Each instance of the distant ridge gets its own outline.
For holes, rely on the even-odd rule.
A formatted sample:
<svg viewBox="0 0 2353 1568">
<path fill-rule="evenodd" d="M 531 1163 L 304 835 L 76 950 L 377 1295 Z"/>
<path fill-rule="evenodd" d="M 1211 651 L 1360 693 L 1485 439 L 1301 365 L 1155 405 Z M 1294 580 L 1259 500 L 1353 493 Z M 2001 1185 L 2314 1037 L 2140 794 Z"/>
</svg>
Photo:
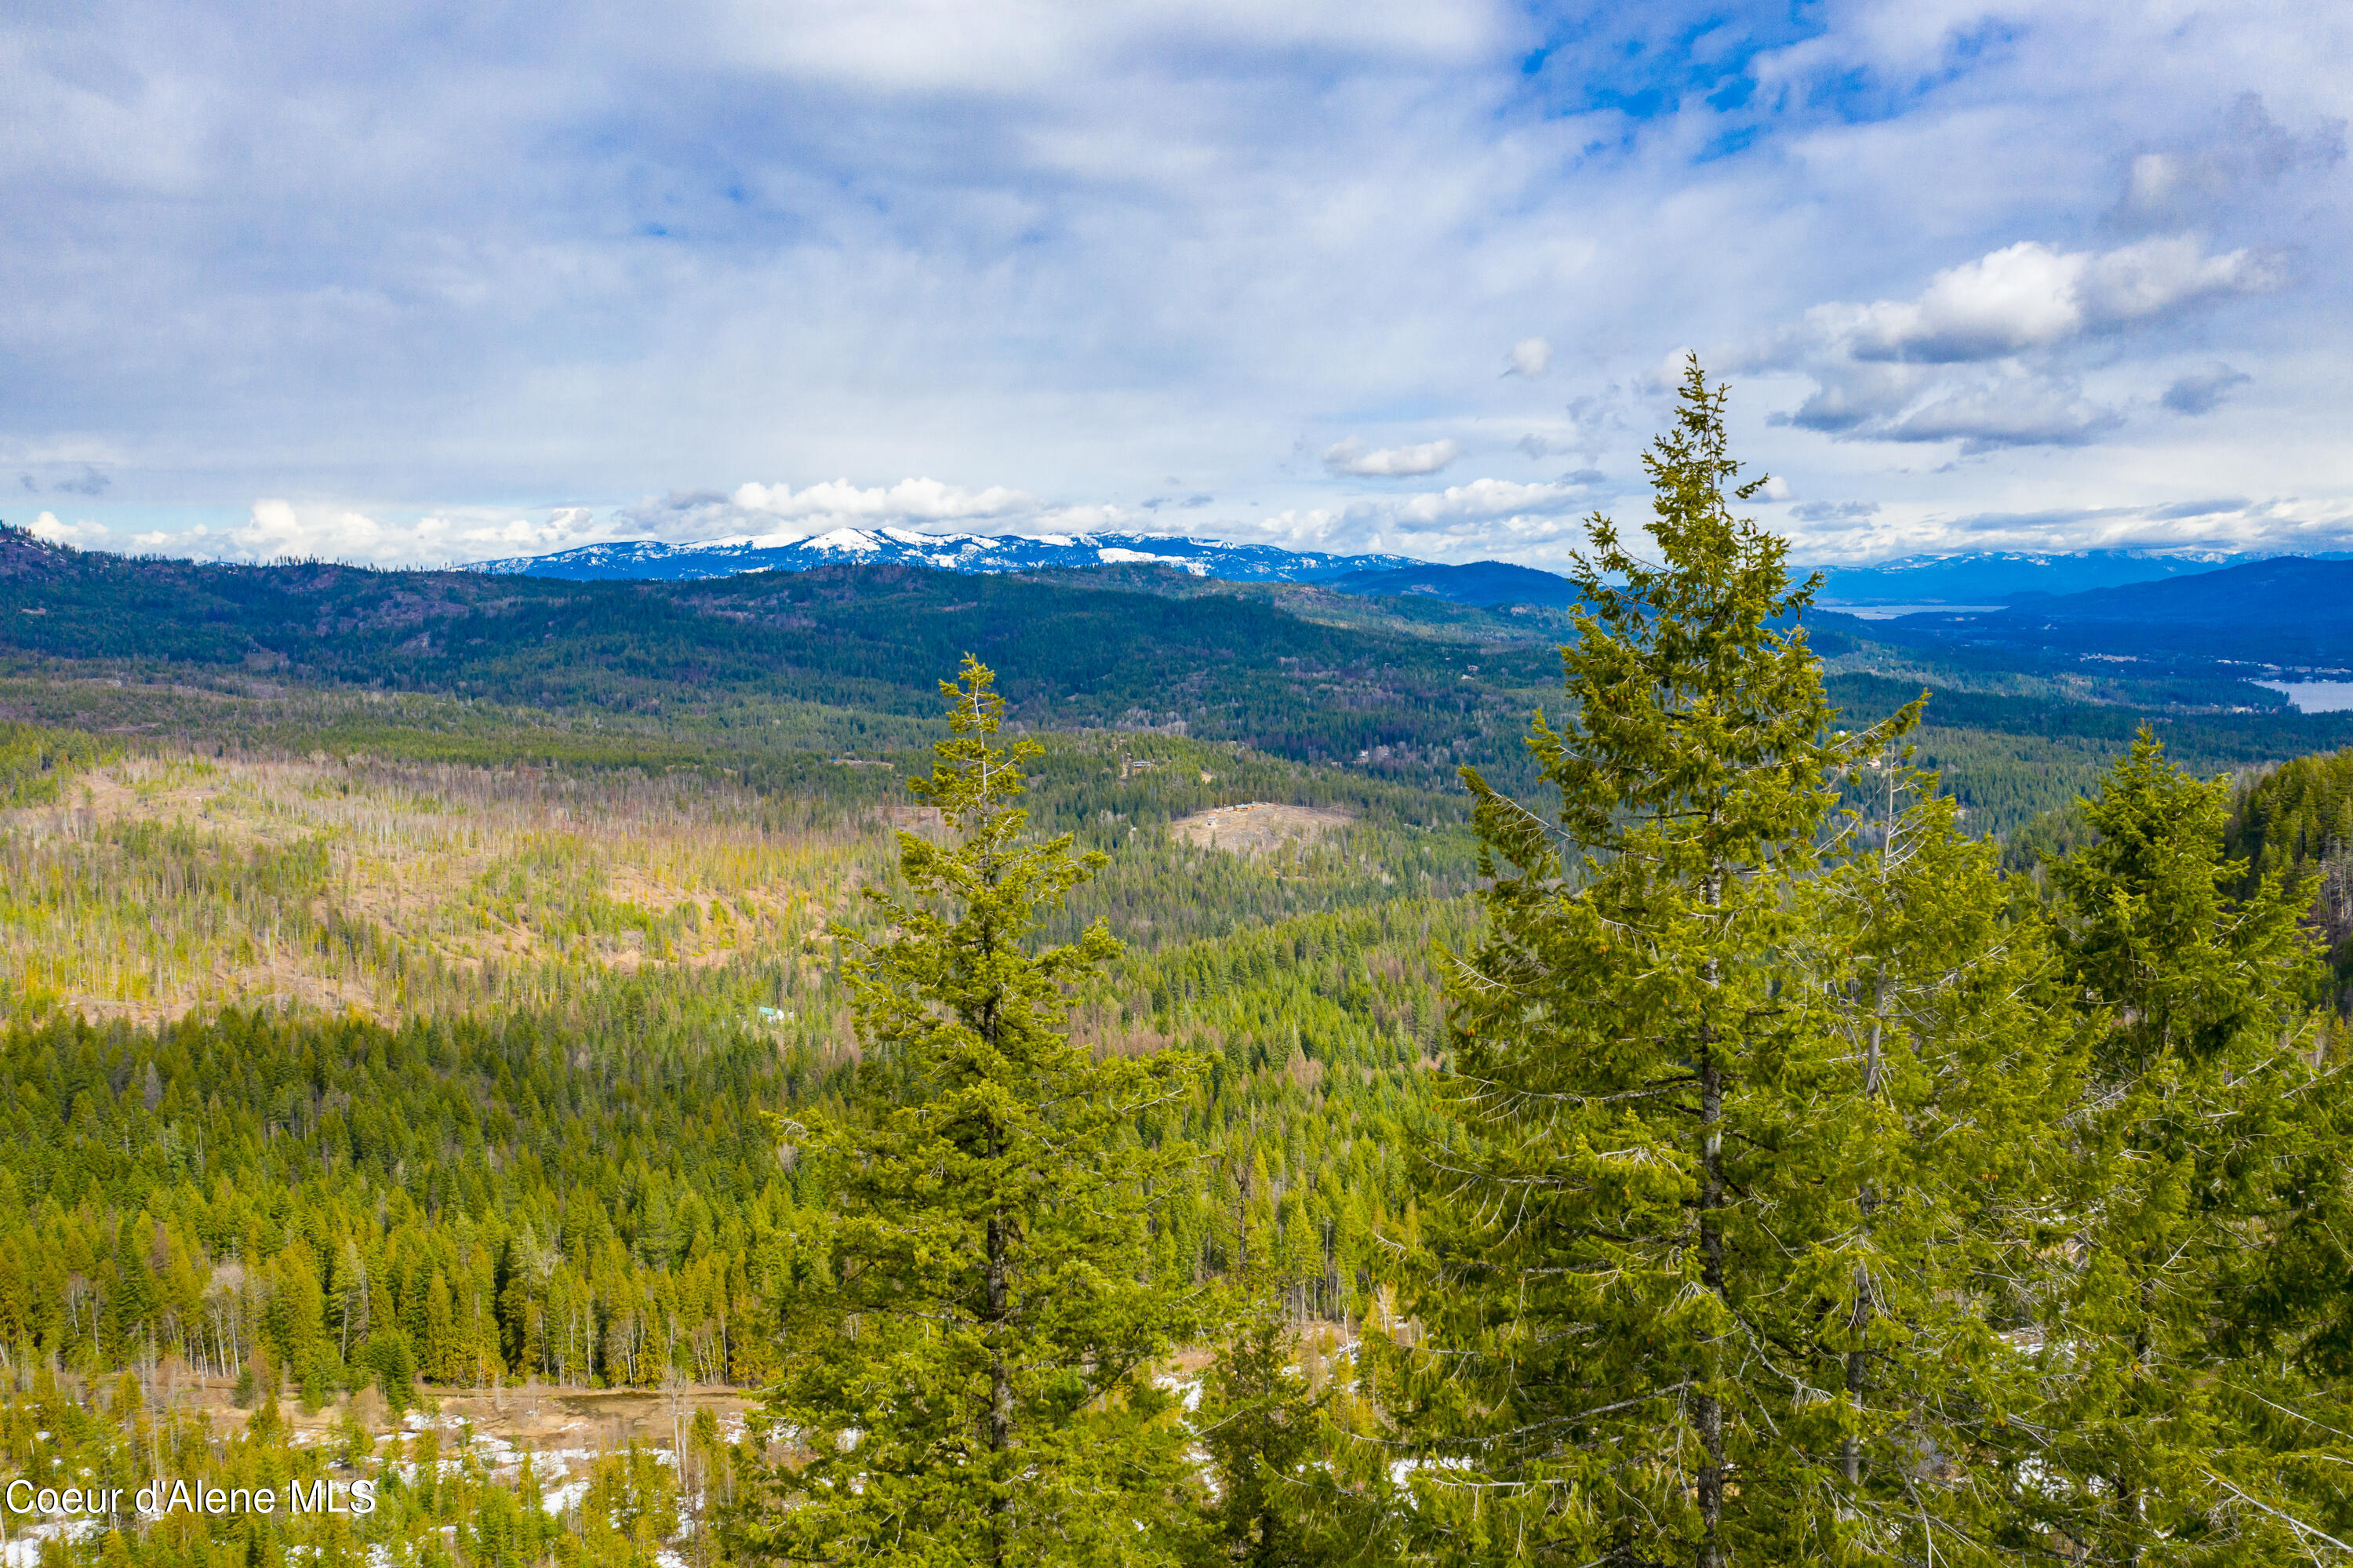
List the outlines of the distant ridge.
<svg viewBox="0 0 2353 1568">
<path fill-rule="evenodd" d="M 1820 598 L 1831 604 L 2000 604 L 2025 594 L 2063 595 L 2208 573 L 2263 558 L 2242 554 L 2096 550 L 2069 553 L 2001 552 L 1908 556 L 1868 567 L 1828 568 Z"/>
<path fill-rule="evenodd" d="M 2063 596 L 2019 595 L 2000 609 L 1985 611 L 1928 610 L 1873 624 L 1870 635 L 1887 641 L 1959 643 L 2158 662 L 2222 660 L 2279 667 L 2353 667 L 2353 561 L 2338 556 L 2274 556 L 2176 577 L 2107 587 Z"/>
<path fill-rule="evenodd" d="M 1356 573 L 1420 566 L 1410 557 L 1388 555 L 1334 555 L 1192 537 L 1106 533 L 1038 535 L 934 535 L 887 527 L 838 530 L 811 538 L 747 537 L 684 544 L 639 541 L 596 545 L 536 556 L 521 556 L 471 563 L 463 569 L 499 575 L 520 575 L 571 580 L 699 580 L 761 571 L 797 571 L 834 564 L 902 564 L 965 573 L 997 573 L 1116 565 L 1163 565 L 1198 576 L 1237 581 L 1316 582 Z"/>
<path fill-rule="evenodd" d="M 1510 603 L 1560 608 L 1577 602 L 1576 585 L 1555 574 L 1511 563 L 1482 561 L 1457 566 L 1418 564 L 1405 567 L 1359 570 L 1327 580 L 1324 586 L 1338 592 L 1359 596 L 1422 595 L 1483 608 Z"/>
</svg>

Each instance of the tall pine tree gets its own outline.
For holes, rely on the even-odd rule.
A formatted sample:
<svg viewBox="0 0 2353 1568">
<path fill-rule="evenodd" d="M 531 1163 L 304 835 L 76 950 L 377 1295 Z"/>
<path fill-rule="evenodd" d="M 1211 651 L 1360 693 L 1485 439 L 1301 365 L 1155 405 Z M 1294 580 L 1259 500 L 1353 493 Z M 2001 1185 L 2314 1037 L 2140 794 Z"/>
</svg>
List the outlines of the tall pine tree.
<svg viewBox="0 0 2353 1568">
<path fill-rule="evenodd" d="M 1673 428 L 1651 450 L 1655 562 L 1630 550 L 1607 518 L 1591 521 L 1575 643 L 1562 650 L 1570 717 L 1557 729 L 1538 714 L 1528 744 L 1560 798 L 1556 826 L 1469 774 L 1489 887 L 1482 942 L 1456 964 L 1444 1133 L 1426 1162 L 1428 1255 L 1406 1303 L 1421 1340 L 1388 1355 L 1387 1395 L 1409 1457 L 1412 1531 L 1437 1558 L 1656 1564 L 1915 1560 L 1931 1529 L 1940 1562 L 1987 1550 L 1978 1492 L 1947 1484 L 1959 1426 L 1986 1410 L 2005 1351 L 1965 1302 L 1986 1250 L 1955 1245 L 1985 1201 L 1955 1191 L 1997 1171 L 1954 1164 L 2001 1144 L 2043 1073 L 2029 1001 L 2036 959 L 2003 929 L 1990 853 L 1958 838 L 1947 803 L 1894 805 L 1876 832 L 1833 853 L 1835 785 L 1917 719 L 1916 706 L 1868 735 L 1837 732 L 1816 659 L 1793 624 L 1812 593 L 1787 570 L 1784 542 L 1732 513 L 1762 482 L 1736 485 L 1718 389 L 1691 365 Z M 1956 1105 L 1971 1087 L 1989 1092 L 1986 1107 Z"/>
<path fill-rule="evenodd" d="M 1004 709 L 988 669 L 967 657 L 957 683 L 942 683 L 954 734 L 913 793 L 939 810 L 955 842 L 898 835 L 908 898 L 871 890 L 882 934 L 842 930 L 859 1027 L 870 1051 L 844 1114 L 783 1128 L 836 1198 L 824 1277 L 787 1300 L 780 1375 L 764 1413 L 803 1453 L 768 1475 L 764 1506 L 738 1530 L 750 1555 L 796 1562 L 1006 1565 L 1171 1563 L 1196 1546 L 1199 1498 L 1172 1403 L 1152 1376 L 1173 1345 L 1199 1330 L 1203 1298 L 1185 1280 L 1148 1277 L 1149 1195 L 1171 1160 L 1137 1142 L 1137 1113 L 1188 1095 L 1196 1065 L 1177 1054 L 1100 1059 L 1063 1033 L 1069 990 L 1120 950 L 1099 923 L 1071 945 L 1034 948 L 1039 921 L 1107 862 L 1073 853 L 1070 835 L 1024 847 L 1023 768 L 1036 744 L 991 745 Z"/>
</svg>

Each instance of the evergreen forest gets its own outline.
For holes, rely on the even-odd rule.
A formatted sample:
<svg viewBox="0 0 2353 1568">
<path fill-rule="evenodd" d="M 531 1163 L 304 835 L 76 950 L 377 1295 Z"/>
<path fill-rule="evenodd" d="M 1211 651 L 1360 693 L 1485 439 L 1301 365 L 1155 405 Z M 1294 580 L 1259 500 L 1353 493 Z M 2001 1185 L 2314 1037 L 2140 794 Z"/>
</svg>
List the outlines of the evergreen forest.
<svg viewBox="0 0 2353 1568">
<path fill-rule="evenodd" d="M 648 584 L 125 560 L 0 539 L 0 1559 L 11 1564 L 2291 1564 L 2353 1560 L 2353 720 L 2296 714 L 2224 670 L 2137 668 L 1891 638 L 1811 604 L 1814 585 L 1740 509 L 1761 484 L 1726 449 L 1725 392 L 1693 366 L 1648 464 L 1651 521 L 1591 520 L 1572 606 L 1472 608 L 1125 568 L 971 577 L 889 567 Z M 218 1509 L 135 1501 L 183 1479 Z"/>
</svg>

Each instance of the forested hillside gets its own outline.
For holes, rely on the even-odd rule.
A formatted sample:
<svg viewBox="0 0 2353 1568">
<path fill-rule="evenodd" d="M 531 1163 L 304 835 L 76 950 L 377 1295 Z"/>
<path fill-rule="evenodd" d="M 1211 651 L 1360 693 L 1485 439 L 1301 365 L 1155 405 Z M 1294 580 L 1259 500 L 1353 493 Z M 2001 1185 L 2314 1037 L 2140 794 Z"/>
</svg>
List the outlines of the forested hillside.
<svg viewBox="0 0 2353 1568">
<path fill-rule="evenodd" d="M 1655 459 L 1660 515 L 1639 553 L 1599 524 L 1570 607 L 1511 611 L 1149 572 L 980 578 L 881 567 L 662 585 L 115 561 L 0 536 L 0 1471 L 29 1499 L 0 1514 L 11 1563 L 2280 1563 L 2337 1560 L 2353 1531 L 2353 1386 L 2346 1380 L 2353 1120 L 2342 1012 L 2353 729 L 2245 702 L 2227 671 L 2144 673 L 1910 646 L 1810 609 L 1778 540 L 1740 521 L 1721 397 L 1694 374 Z M 185 1475 L 248 1498 L 211 1513 L 125 1503 L 142 1482 Z M 261 1510 L 315 1484 L 368 1511 Z"/>
<path fill-rule="evenodd" d="M 519 728 L 543 739 L 542 756 L 714 765 L 799 790 L 807 755 L 926 744 L 932 676 L 971 651 L 1001 668 L 1015 723 L 1040 729 L 1158 729 L 1442 791 L 1467 763 L 1507 783 L 1532 783 L 1517 733 L 1525 715 L 1553 697 L 1568 610 L 1525 603 L 1492 611 L 1416 592 L 1363 599 L 1307 584 L 1219 582 L 1153 567 L 977 577 L 904 567 L 842 567 L 689 582 L 576 582 L 466 573 L 382 572 L 322 565 L 249 567 L 141 561 L 76 552 L 0 528 L 0 649 L 14 650 L 17 684 L 0 681 L 0 716 L 81 729 L 304 749 L 307 726 L 325 748 L 495 760 L 522 754 Z M 2232 668 L 2156 668 L 1923 635 L 1816 610 L 1808 619 L 1852 720 L 1875 722 L 1926 685 L 1936 691 L 1926 729 L 1954 790 L 1982 831 L 2002 832 L 2080 790 L 2147 717 L 2161 725 L 2186 767 L 2235 768 L 2353 743 L 2353 717 L 2296 715 Z"/>
</svg>

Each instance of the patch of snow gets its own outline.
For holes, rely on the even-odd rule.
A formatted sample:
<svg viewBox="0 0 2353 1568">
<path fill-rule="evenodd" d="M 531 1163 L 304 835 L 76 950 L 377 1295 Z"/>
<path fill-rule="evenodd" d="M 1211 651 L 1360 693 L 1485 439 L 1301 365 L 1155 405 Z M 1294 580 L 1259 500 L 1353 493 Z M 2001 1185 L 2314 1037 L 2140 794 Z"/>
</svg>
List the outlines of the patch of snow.
<svg viewBox="0 0 2353 1568">
<path fill-rule="evenodd" d="M 559 1486 L 548 1489 L 543 1493 L 542 1507 L 551 1517 L 560 1517 L 569 1511 L 580 1502 L 588 1489 L 589 1481 L 583 1480 L 568 1481 Z"/>
</svg>

